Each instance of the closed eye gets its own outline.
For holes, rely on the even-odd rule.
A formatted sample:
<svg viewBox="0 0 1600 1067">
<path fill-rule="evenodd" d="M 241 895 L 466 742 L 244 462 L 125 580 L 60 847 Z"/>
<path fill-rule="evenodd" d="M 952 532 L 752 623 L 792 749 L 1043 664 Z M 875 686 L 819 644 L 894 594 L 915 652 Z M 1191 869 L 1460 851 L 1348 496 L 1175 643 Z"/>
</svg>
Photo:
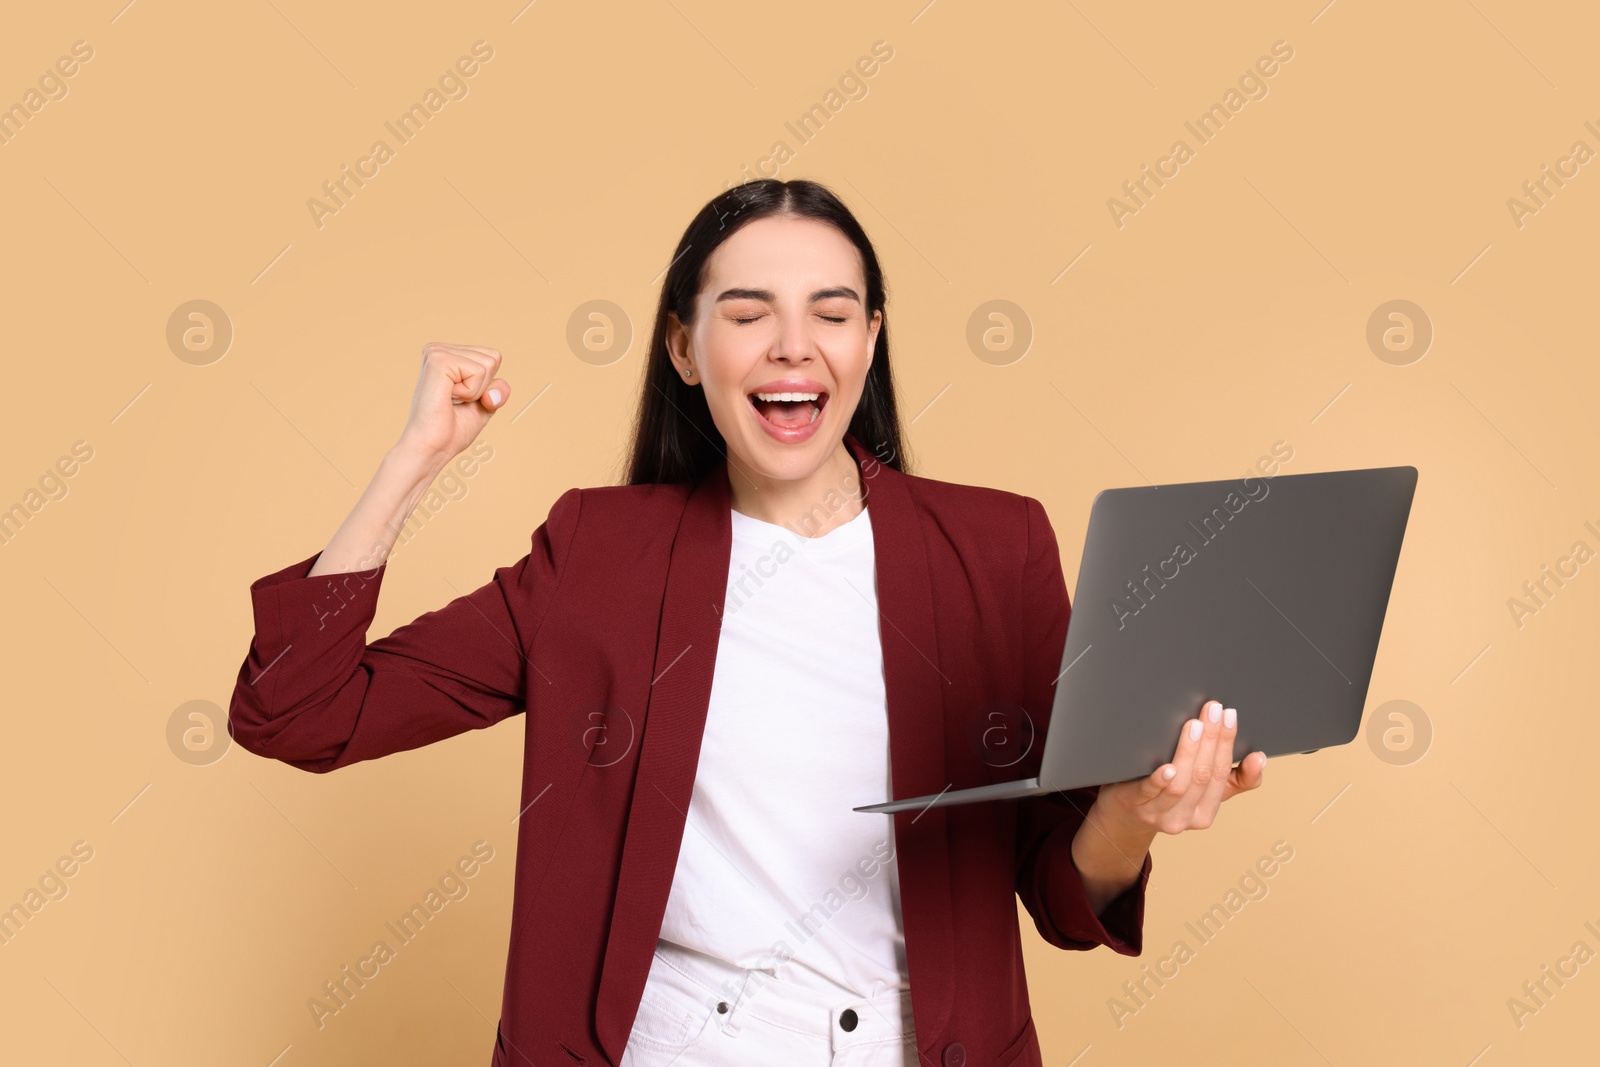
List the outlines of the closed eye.
<svg viewBox="0 0 1600 1067">
<path fill-rule="evenodd" d="M 756 321 L 762 317 L 764 317 L 760 315 L 745 317 L 733 317 L 732 321 L 737 324 L 744 325 Z M 836 324 L 842 324 L 849 321 L 849 316 L 838 317 L 834 316 L 820 315 L 824 320 Z"/>
</svg>

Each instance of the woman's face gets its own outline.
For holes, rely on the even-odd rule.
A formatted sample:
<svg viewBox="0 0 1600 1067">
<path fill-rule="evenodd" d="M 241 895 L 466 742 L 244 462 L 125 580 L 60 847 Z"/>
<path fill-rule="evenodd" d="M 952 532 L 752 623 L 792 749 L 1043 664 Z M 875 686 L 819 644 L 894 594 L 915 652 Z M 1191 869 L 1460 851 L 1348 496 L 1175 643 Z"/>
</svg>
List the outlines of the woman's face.
<svg viewBox="0 0 1600 1067">
<path fill-rule="evenodd" d="M 865 284 L 860 253 L 832 224 L 809 218 L 769 216 L 747 224 L 717 248 L 708 261 L 692 324 L 686 329 L 673 314 L 669 320 L 668 347 L 680 377 L 691 370 L 690 383 L 703 387 L 712 418 L 728 446 L 728 459 L 744 472 L 775 480 L 801 480 L 817 472 L 837 451 L 861 396 L 881 322 L 881 311 L 867 318 Z"/>
</svg>

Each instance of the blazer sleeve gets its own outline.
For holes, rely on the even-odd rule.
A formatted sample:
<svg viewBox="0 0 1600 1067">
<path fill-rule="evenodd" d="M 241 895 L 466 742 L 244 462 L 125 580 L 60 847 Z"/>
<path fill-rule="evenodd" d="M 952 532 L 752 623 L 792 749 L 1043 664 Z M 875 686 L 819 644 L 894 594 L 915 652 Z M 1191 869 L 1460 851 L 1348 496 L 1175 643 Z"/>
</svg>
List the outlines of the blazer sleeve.
<svg viewBox="0 0 1600 1067">
<path fill-rule="evenodd" d="M 498 567 L 488 583 L 368 644 L 366 638 L 388 561 L 372 570 L 308 576 L 320 552 L 257 580 L 250 586 L 255 632 L 230 701 L 229 724 L 233 739 L 248 751 L 318 773 L 424 745 L 468 730 L 487 727 L 525 708 L 528 653 L 559 581 L 577 527 L 581 490 L 574 488 L 562 495 L 533 536 L 530 552 L 513 565 Z"/>
<path fill-rule="evenodd" d="M 1087 950 L 1103 944 L 1124 955 L 1141 954 L 1145 890 L 1153 866 L 1148 854 L 1136 882 L 1095 915 L 1071 855 L 1071 843 L 1098 791 L 1098 785 L 1024 798 L 1019 803 L 1016 847 L 1017 891 L 1045 942 L 1061 949 Z M 1026 709 L 1038 726 L 1035 737 L 1046 736 L 1071 611 L 1055 535 L 1041 503 L 1026 497 L 1028 537 L 1022 596 L 1025 633 Z"/>
</svg>

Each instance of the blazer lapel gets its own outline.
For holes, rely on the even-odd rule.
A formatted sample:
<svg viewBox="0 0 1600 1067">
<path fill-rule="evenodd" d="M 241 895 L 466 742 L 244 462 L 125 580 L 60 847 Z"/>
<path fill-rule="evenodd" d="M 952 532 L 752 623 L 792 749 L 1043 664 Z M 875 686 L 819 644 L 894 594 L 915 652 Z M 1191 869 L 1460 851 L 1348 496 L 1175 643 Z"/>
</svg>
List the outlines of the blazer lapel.
<svg viewBox="0 0 1600 1067">
<path fill-rule="evenodd" d="M 711 690 L 731 551 L 730 491 L 725 461 L 694 488 L 686 504 L 671 553 L 654 667 L 612 918 L 602 968 L 595 1024 L 600 1043 L 614 1061 L 620 1061 L 646 981 L 669 894 L 691 798 Z M 860 469 L 873 529 L 880 633 L 885 676 L 894 797 L 939 794 L 946 786 L 943 688 L 949 683 L 940 672 L 930 572 L 922 532 L 903 474 L 879 462 L 852 434 L 843 439 Z M 954 966 L 946 817 L 943 808 L 894 814 L 895 846 L 916 1027 L 923 1034 L 938 1034 L 948 1016 L 953 992 Z"/>
<path fill-rule="evenodd" d="M 719 468 L 700 481 L 688 498 L 672 547 L 648 702 L 641 732 L 638 766 L 630 805 L 618 883 L 602 968 L 596 1015 L 597 1036 L 613 1062 L 620 1062 L 648 975 L 668 897 L 690 802 L 711 689 L 731 552 L 730 498 L 725 468 Z"/>
<path fill-rule="evenodd" d="M 873 531 L 878 609 L 889 726 L 892 797 L 899 798 L 939 794 L 951 784 L 946 778 L 944 689 L 951 683 L 940 670 L 932 574 L 928 562 L 922 520 L 910 496 L 908 476 L 880 462 L 853 434 L 844 438 L 860 466 Z M 892 815 L 915 1028 L 923 1045 L 941 1032 L 949 1016 L 955 981 L 952 896 L 949 874 L 947 809 L 934 808 Z"/>
</svg>

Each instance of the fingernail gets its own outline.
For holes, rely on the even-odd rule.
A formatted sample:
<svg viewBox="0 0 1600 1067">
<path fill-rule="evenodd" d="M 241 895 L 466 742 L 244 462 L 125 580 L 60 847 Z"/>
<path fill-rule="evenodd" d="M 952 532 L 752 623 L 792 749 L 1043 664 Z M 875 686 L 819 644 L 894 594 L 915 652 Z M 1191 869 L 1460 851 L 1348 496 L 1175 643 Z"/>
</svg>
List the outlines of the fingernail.
<svg viewBox="0 0 1600 1067">
<path fill-rule="evenodd" d="M 1233 728 L 1236 723 L 1236 709 L 1230 707 L 1224 710 L 1224 725 L 1228 728 Z"/>
<path fill-rule="evenodd" d="M 1202 723 L 1197 719 L 1190 722 L 1189 735 L 1191 740 L 1198 740 L 1201 735 L 1203 727 Z"/>
<path fill-rule="evenodd" d="M 1210 706 L 1209 713 L 1209 717 L 1211 722 L 1215 723 L 1219 721 L 1222 713 L 1222 709 L 1220 704 L 1215 702 Z"/>
<path fill-rule="evenodd" d="M 491 389 L 488 393 L 489 399 L 493 405 L 498 406 L 501 402 L 501 395 L 499 389 Z"/>
<path fill-rule="evenodd" d="M 1163 780 L 1169 781 L 1174 777 L 1176 772 L 1174 767 L 1168 766 L 1164 771 L 1162 776 Z"/>
</svg>

